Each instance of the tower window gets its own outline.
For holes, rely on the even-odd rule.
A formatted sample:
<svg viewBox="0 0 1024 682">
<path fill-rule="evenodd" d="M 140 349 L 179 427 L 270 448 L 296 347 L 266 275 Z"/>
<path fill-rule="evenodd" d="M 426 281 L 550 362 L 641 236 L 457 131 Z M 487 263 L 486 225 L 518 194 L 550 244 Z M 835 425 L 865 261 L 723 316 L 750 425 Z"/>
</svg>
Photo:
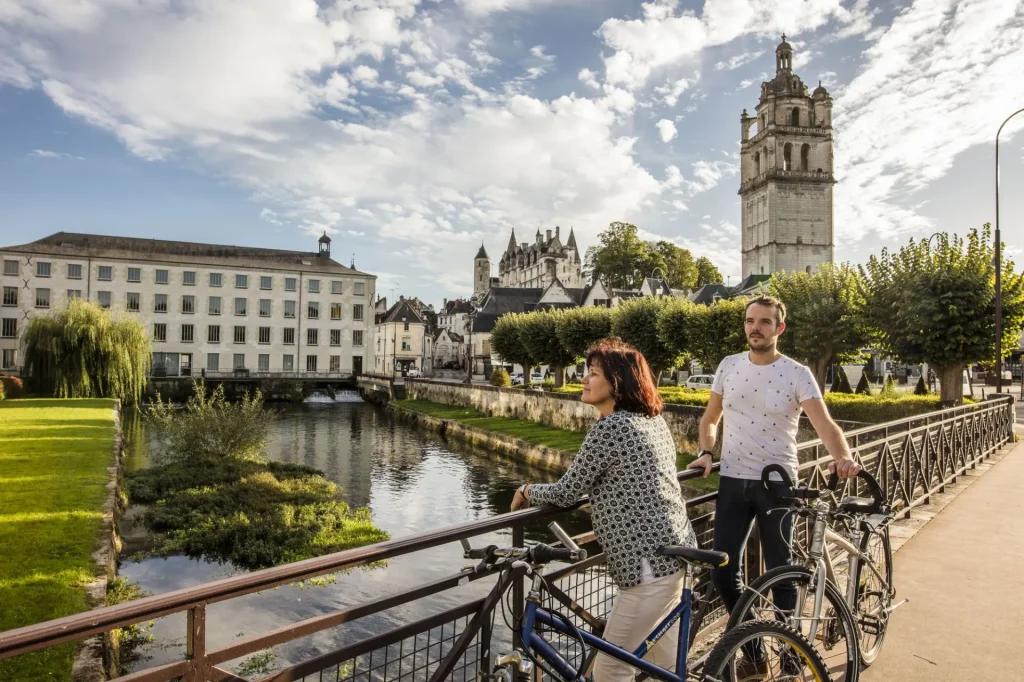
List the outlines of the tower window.
<svg viewBox="0 0 1024 682">
<path fill-rule="evenodd" d="M 793 108 L 791 114 L 791 126 L 800 126 L 800 112 L 799 108 Z"/>
<path fill-rule="evenodd" d="M 760 174 L 760 152 L 755 152 L 753 159 L 754 165 L 754 175 L 756 176 Z"/>
<path fill-rule="evenodd" d="M 801 170 L 805 171 L 809 171 L 809 157 L 810 145 L 805 143 L 801 148 Z"/>
<path fill-rule="evenodd" d="M 784 155 L 783 170 L 787 170 L 787 171 L 792 169 L 792 143 L 786 143 L 784 147 Z"/>
<path fill-rule="evenodd" d="M 765 130 L 767 127 L 767 119 L 766 114 L 762 113 L 761 118 L 761 131 Z"/>
</svg>

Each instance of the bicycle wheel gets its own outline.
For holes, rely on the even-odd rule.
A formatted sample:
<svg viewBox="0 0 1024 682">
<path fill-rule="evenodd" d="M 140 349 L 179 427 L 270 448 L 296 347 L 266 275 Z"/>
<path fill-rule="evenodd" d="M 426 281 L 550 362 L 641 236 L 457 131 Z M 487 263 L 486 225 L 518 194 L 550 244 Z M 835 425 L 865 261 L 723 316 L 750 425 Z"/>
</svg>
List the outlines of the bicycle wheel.
<svg viewBox="0 0 1024 682">
<path fill-rule="evenodd" d="M 745 589 L 730 616 L 728 630 L 746 621 L 760 619 L 783 619 L 809 639 L 813 622 L 815 574 L 807 567 L 791 565 L 778 567 L 763 574 Z M 826 665 L 832 679 L 836 682 L 858 682 L 860 667 L 859 636 L 855 617 L 837 587 L 830 582 L 826 582 L 821 613 L 812 643 Z M 784 618 L 772 602 L 773 589 L 781 585 L 792 586 L 803 599 L 801 604 L 798 595 L 797 614 Z"/>
<path fill-rule="evenodd" d="M 892 554 L 888 526 L 865 532 L 861 540 L 861 552 L 869 556 L 877 571 L 885 579 L 885 585 L 871 569 L 863 565 L 859 566 L 858 584 L 856 602 L 853 609 L 854 617 L 860 631 L 860 654 L 862 666 L 867 667 L 875 661 L 881 649 L 888 625 L 889 609 L 894 595 Z"/>
<path fill-rule="evenodd" d="M 782 680 L 789 682 L 829 682 L 830 678 L 825 664 L 816 650 L 797 630 L 779 621 L 773 620 L 756 620 L 746 622 L 727 632 L 712 651 L 704 668 L 703 679 L 707 682 L 736 682 L 747 678 L 743 668 L 752 664 L 746 660 L 744 651 L 757 643 L 762 646 L 765 656 L 756 674 L 756 678 L 769 681 Z"/>
</svg>

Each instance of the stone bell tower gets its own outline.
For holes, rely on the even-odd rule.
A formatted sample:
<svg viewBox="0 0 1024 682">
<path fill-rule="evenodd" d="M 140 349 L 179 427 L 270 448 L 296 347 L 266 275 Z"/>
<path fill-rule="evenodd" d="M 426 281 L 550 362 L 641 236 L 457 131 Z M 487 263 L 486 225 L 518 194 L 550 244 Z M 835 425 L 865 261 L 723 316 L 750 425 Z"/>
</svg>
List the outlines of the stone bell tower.
<svg viewBox="0 0 1024 682">
<path fill-rule="evenodd" d="M 482 243 L 480 248 L 474 260 L 474 286 L 473 295 L 477 296 L 485 293 L 489 290 L 491 281 L 491 267 L 489 257 Z"/>
<path fill-rule="evenodd" d="M 784 35 L 776 50 L 776 77 L 762 84 L 760 98 L 753 118 L 744 110 L 741 116 L 741 185 L 739 191 L 742 207 L 742 275 L 805 272 L 811 272 L 825 263 L 833 263 L 834 251 L 833 200 L 834 170 L 832 124 L 832 98 L 821 84 L 809 95 L 808 89 L 792 70 L 793 50 Z M 756 133 L 751 137 L 751 129 L 756 126 Z"/>
</svg>

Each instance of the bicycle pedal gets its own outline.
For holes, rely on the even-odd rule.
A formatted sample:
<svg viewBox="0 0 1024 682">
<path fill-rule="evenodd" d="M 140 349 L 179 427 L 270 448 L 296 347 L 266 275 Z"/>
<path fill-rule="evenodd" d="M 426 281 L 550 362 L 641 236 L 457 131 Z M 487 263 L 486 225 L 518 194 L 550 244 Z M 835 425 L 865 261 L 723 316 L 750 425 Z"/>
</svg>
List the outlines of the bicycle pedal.
<svg viewBox="0 0 1024 682">
<path fill-rule="evenodd" d="M 881 619 L 875 616 L 864 614 L 859 619 L 860 628 L 867 634 L 874 635 L 881 635 L 883 628 L 883 624 Z"/>
</svg>

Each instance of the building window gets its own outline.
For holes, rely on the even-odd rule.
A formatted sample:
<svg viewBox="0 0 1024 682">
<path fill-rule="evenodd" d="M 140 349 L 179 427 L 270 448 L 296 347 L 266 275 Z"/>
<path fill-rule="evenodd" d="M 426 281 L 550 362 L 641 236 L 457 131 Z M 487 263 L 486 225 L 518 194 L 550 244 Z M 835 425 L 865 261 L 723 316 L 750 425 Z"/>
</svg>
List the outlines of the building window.
<svg viewBox="0 0 1024 682">
<path fill-rule="evenodd" d="M 169 274 L 168 270 L 164 269 L 156 269 L 155 272 L 155 282 L 158 284 L 169 284 Z"/>
<path fill-rule="evenodd" d="M 244 344 L 246 341 L 246 326 L 234 326 L 233 339 L 235 344 Z"/>
<path fill-rule="evenodd" d="M 180 337 L 182 342 L 186 343 L 190 343 L 194 342 L 194 324 L 181 324 Z"/>
<path fill-rule="evenodd" d="M 112 266 L 98 266 L 98 281 L 112 281 Z"/>
<path fill-rule="evenodd" d="M 337 280 L 331 282 L 331 294 L 343 294 L 343 285 L 342 281 L 335 281 Z"/>
<path fill-rule="evenodd" d="M 312 328 L 307 330 L 307 345 L 314 346 L 318 345 L 318 329 Z"/>
<path fill-rule="evenodd" d="M 19 264 L 17 260 L 4 260 L 4 265 L 3 274 L 6 276 L 19 276 Z"/>
<path fill-rule="evenodd" d="M 353 293 L 360 296 L 364 295 L 364 282 L 354 282 L 354 289 Z"/>
<path fill-rule="evenodd" d="M 270 344 L 271 340 L 271 327 L 258 327 L 258 343 L 265 345 Z"/>
<path fill-rule="evenodd" d="M 82 291 L 75 289 L 67 289 L 66 294 L 68 299 L 81 298 L 82 296 Z"/>
<path fill-rule="evenodd" d="M 194 314 L 195 310 L 195 297 L 192 295 L 183 295 L 181 303 L 181 312 L 184 314 Z"/>
<path fill-rule="evenodd" d="M 46 288 L 40 288 L 36 290 L 36 297 L 35 308 L 50 308 L 50 289 Z"/>
<path fill-rule="evenodd" d="M 271 299 L 259 299 L 259 317 L 271 317 Z"/>
<path fill-rule="evenodd" d="M 282 355 L 282 370 L 287 372 L 294 371 L 294 355 L 288 354 Z"/>
<path fill-rule="evenodd" d="M 801 171 L 809 171 L 809 157 L 810 145 L 805 143 L 801 148 Z"/>
<path fill-rule="evenodd" d="M 208 314 L 213 315 L 221 315 L 221 297 L 217 296 L 211 296 L 208 300 Z"/>
<path fill-rule="evenodd" d="M 357 304 L 353 306 L 353 320 L 358 321 L 363 321 L 363 304 Z"/>
<path fill-rule="evenodd" d="M 0 337 L 7 338 L 17 338 L 17 324 L 18 320 L 15 318 L 2 318 L 2 326 L 0 326 Z"/>
<path fill-rule="evenodd" d="M 214 287 L 222 287 L 222 273 L 209 273 L 209 286 Z"/>
<path fill-rule="evenodd" d="M 207 371 L 219 371 L 219 354 L 215 353 L 211 353 L 207 355 Z"/>
<path fill-rule="evenodd" d="M 166 340 L 167 325 L 164 323 L 155 323 L 153 329 L 153 340 L 159 342 L 165 342 Z"/>
<path fill-rule="evenodd" d="M 404 321 L 404 327 L 403 331 L 409 331 L 410 329 L 410 323 L 406 321 L 405 323 Z"/>
<path fill-rule="evenodd" d="M 320 279 L 309 279 L 308 282 L 308 293 L 320 293 Z"/>
<path fill-rule="evenodd" d="M 183 271 L 182 276 L 182 281 L 183 285 L 188 286 L 195 286 L 196 282 L 196 271 Z"/>
<path fill-rule="evenodd" d="M 338 303 L 332 303 L 330 311 L 332 321 L 333 320 L 342 320 L 342 304 Z"/>
<path fill-rule="evenodd" d="M 319 306 L 318 302 L 309 302 L 307 308 L 307 319 L 319 319 Z"/>
<path fill-rule="evenodd" d="M 234 298 L 234 314 L 237 316 L 245 316 L 247 313 L 247 299 L 243 298 Z"/>
<path fill-rule="evenodd" d="M 248 285 L 248 275 L 235 274 L 235 288 L 246 289 Z"/>
<path fill-rule="evenodd" d="M 260 276 L 260 290 L 272 290 L 272 277 L 268 276 Z"/>
<path fill-rule="evenodd" d="M 330 346 L 341 346 L 341 329 L 330 329 Z"/>
<path fill-rule="evenodd" d="M 306 372 L 317 372 L 317 355 L 307 355 L 306 360 Z"/>
<path fill-rule="evenodd" d="M 131 283 L 137 283 L 141 282 L 141 269 L 129 267 L 128 272 L 127 281 Z"/>
<path fill-rule="evenodd" d="M 68 264 L 67 269 L 67 279 L 82 279 L 82 264 Z"/>
<path fill-rule="evenodd" d="M 235 353 L 233 356 L 233 369 L 245 369 L 245 357 L 244 353 Z"/>
<path fill-rule="evenodd" d="M 16 349 L 4 349 L 2 352 L 2 362 L 0 362 L 0 369 L 13 369 L 16 367 L 17 353 Z"/>
<path fill-rule="evenodd" d="M 97 291 L 97 299 L 99 304 L 101 308 L 108 309 L 111 307 L 111 291 Z"/>
<path fill-rule="evenodd" d="M 288 345 L 295 345 L 295 328 L 283 328 L 283 344 Z"/>
<path fill-rule="evenodd" d="M 130 292 L 126 294 L 126 310 L 130 312 L 140 312 L 140 293 Z"/>
<path fill-rule="evenodd" d="M 787 170 L 792 170 L 792 143 L 785 143 L 784 150 L 783 169 L 789 171 Z"/>
<path fill-rule="evenodd" d="M 296 318 L 296 300 L 284 301 L 284 318 Z"/>
<path fill-rule="evenodd" d="M 258 354 L 258 371 L 263 372 L 269 372 L 269 361 L 270 357 L 269 354 Z"/>
<path fill-rule="evenodd" d="M 208 343 L 220 343 L 221 337 L 221 329 L 219 325 L 208 325 Z"/>
<path fill-rule="evenodd" d="M 401 345 L 401 350 L 406 351 L 411 351 L 411 341 L 410 337 L 403 337 Z"/>
<path fill-rule="evenodd" d="M 154 312 L 161 313 L 165 313 L 168 311 L 167 300 L 167 294 L 156 294 L 155 297 L 154 308 Z"/>
<path fill-rule="evenodd" d="M 353 346 L 363 346 L 364 342 L 364 334 L 363 330 L 353 330 L 353 334 L 352 339 Z"/>
<path fill-rule="evenodd" d="M 293 292 L 297 290 L 297 282 L 296 278 L 285 278 L 285 291 L 289 292 Z"/>
<path fill-rule="evenodd" d="M 800 112 L 799 108 L 793 108 L 791 114 L 791 126 L 800 126 Z"/>
<path fill-rule="evenodd" d="M 340 355 L 330 355 L 329 358 L 329 372 L 340 372 Z"/>
<path fill-rule="evenodd" d="M 36 275 L 38 277 L 51 277 L 51 262 L 37 262 Z"/>
<path fill-rule="evenodd" d="M 18 303 L 18 288 L 13 286 L 4 286 L 3 291 L 2 306 L 16 306 Z"/>
</svg>

